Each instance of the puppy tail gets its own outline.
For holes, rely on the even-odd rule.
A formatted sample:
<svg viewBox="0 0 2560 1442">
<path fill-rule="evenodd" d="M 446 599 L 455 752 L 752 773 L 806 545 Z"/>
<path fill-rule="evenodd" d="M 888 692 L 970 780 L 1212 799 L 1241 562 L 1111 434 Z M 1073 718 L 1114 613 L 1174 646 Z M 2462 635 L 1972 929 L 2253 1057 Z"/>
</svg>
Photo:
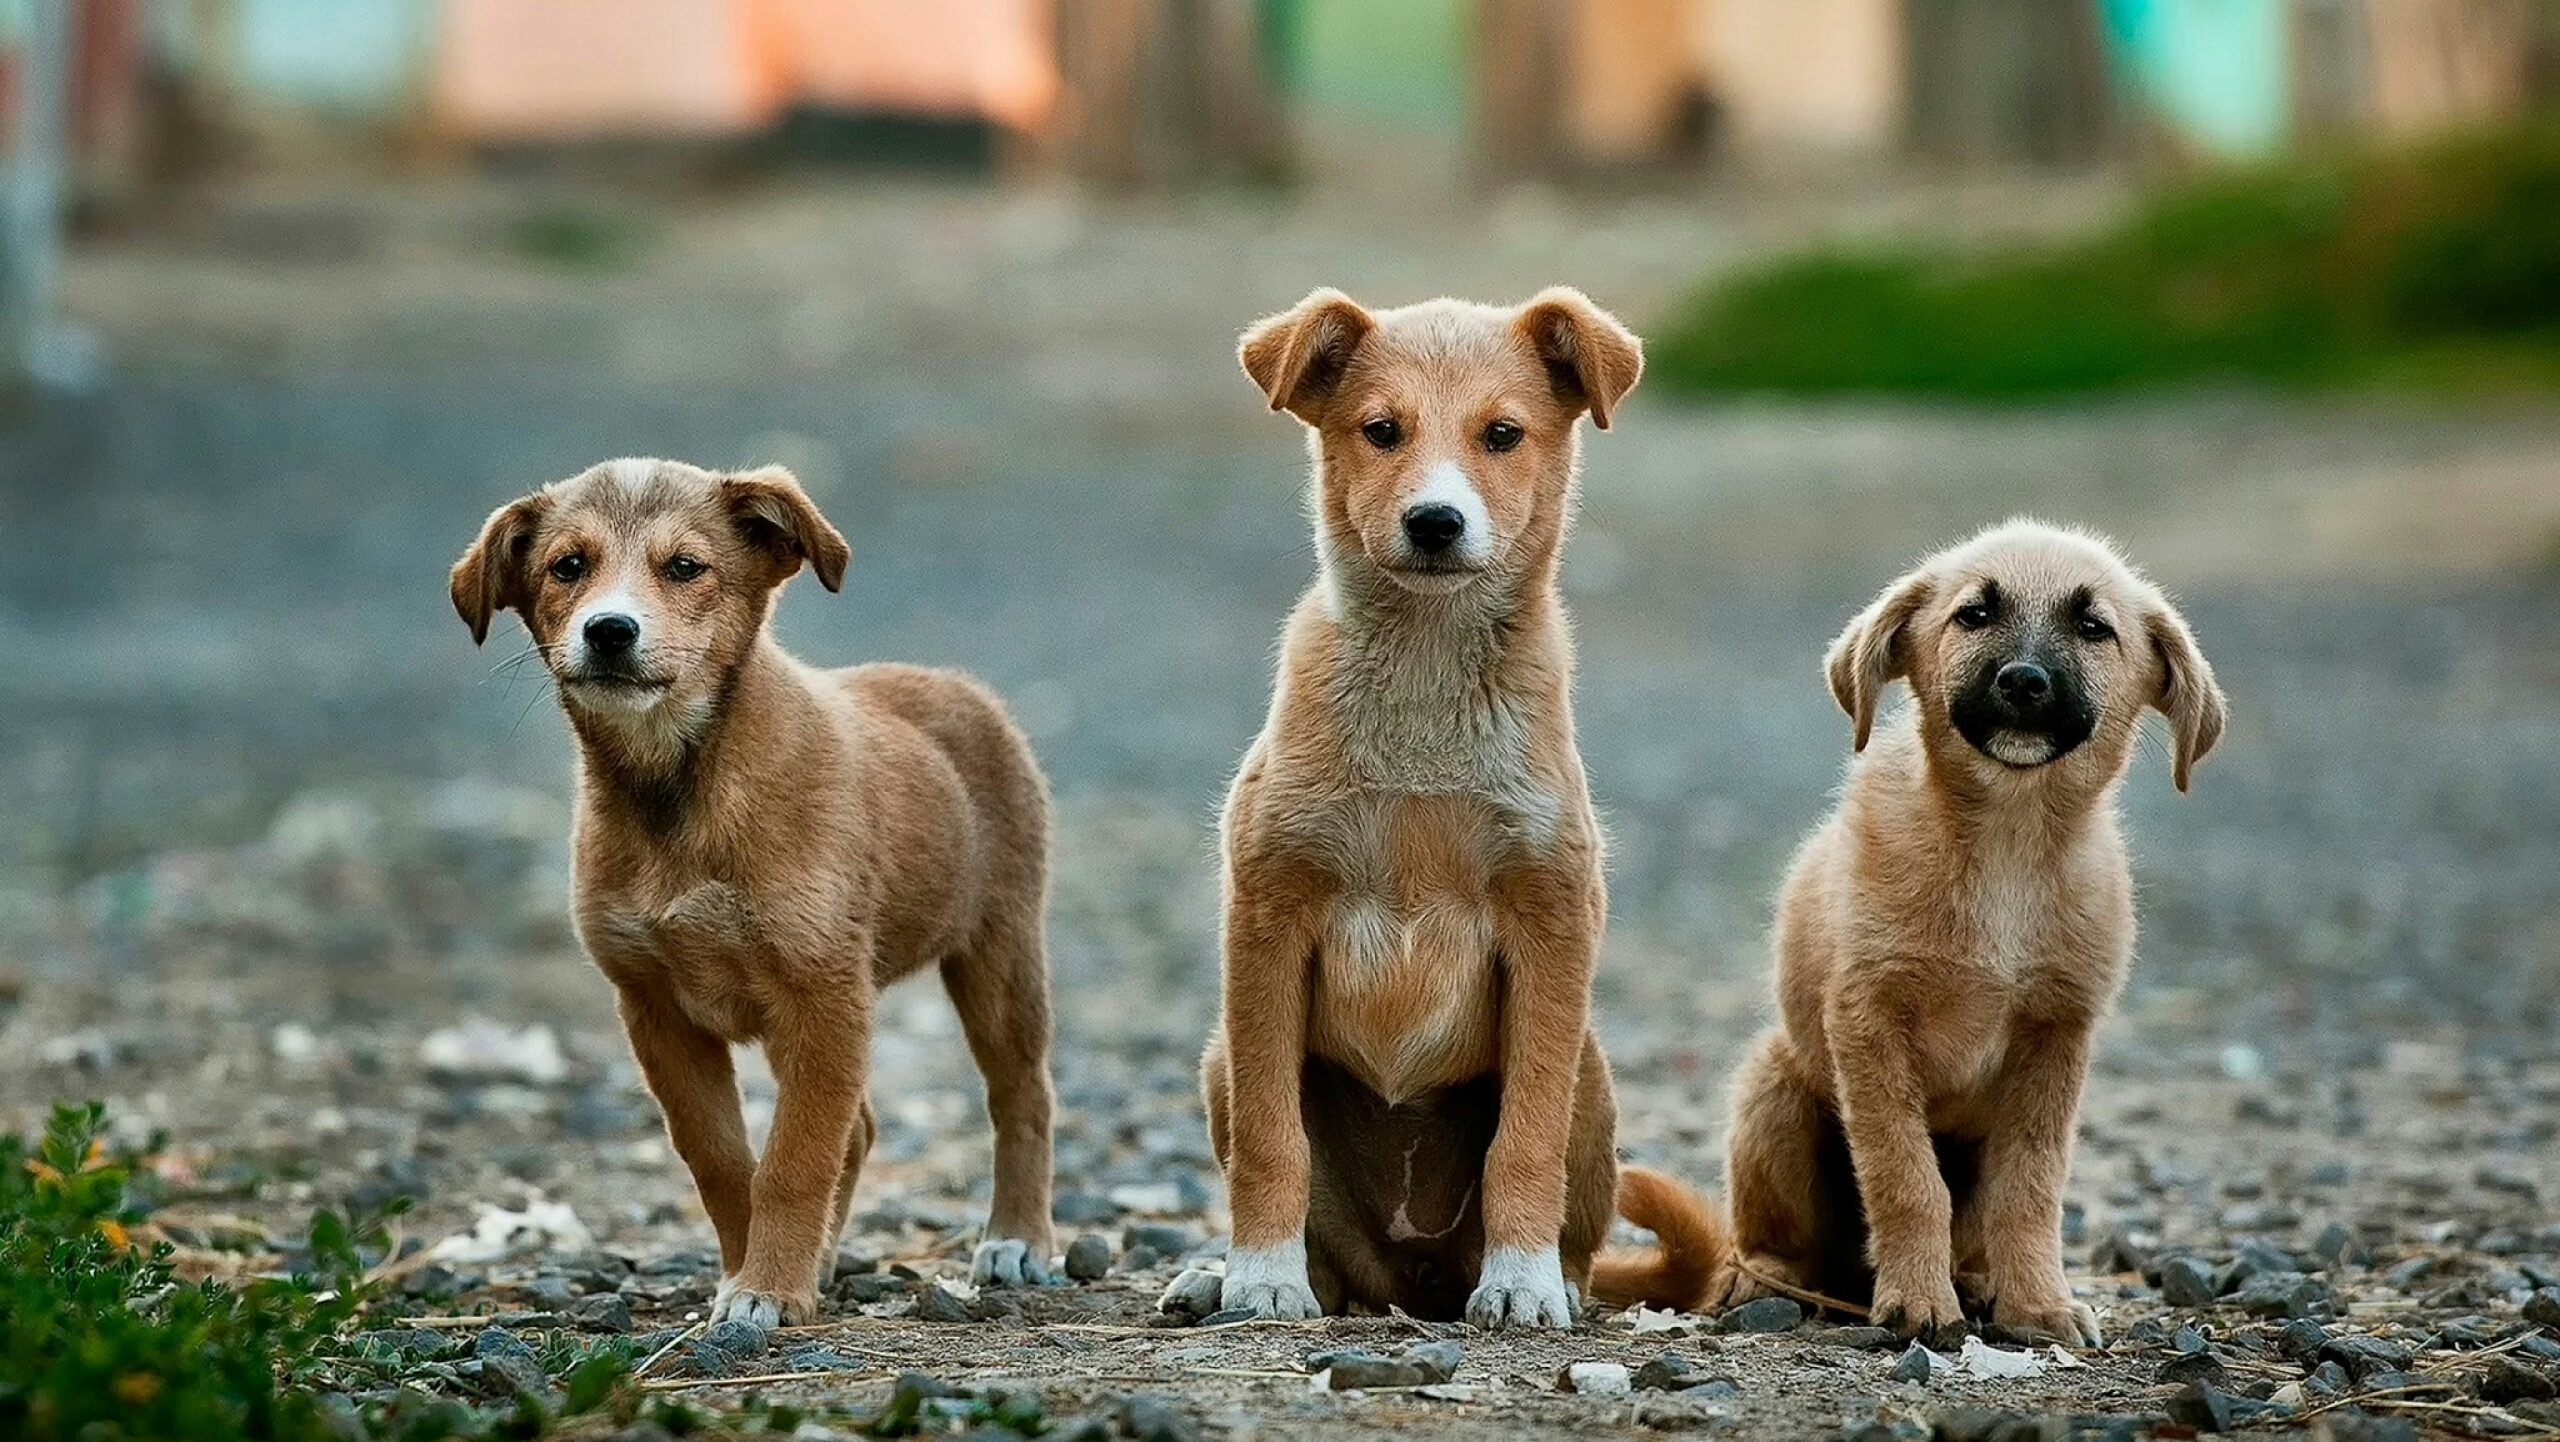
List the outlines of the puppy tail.
<svg viewBox="0 0 2560 1442">
<path fill-rule="evenodd" d="M 1719 1208 L 1687 1184 L 1653 1169 L 1630 1166 L 1618 1171 L 1615 1207 L 1628 1220 L 1656 1234 L 1657 1244 L 1649 1250 L 1614 1248 L 1593 1259 L 1589 1290 L 1598 1300 L 1620 1307 L 1641 1303 L 1678 1310 L 1693 1310 L 1704 1301 L 1707 1289 L 1730 1252 L 1729 1230 Z"/>
</svg>

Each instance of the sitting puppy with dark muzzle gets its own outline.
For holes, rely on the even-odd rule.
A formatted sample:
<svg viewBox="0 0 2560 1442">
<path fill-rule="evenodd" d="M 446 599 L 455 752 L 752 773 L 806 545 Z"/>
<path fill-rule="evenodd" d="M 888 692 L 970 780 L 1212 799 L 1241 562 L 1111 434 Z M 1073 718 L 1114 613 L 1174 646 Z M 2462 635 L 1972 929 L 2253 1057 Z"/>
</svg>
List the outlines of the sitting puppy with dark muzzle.
<svg viewBox="0 0 2560 1442">
<path fill-rule="evenodd" d="M 2169 717 L 2177 788 L 2223 732 L 2225 699 L 2179 612 L 2100 538 L 2017 520 L 1947 550 L 1900 579 L 1850 624 L 1828 652 L 1829 685 L 1854 724 L 1857 751 L 1838 808 L 1800 849 L 1783 890 L 1776 930 L 1778 1025 L 1765 1033 L 1736 1081 L 1728 1140 L 1731 1237 L 1702 1200 L 1653 1174 L 1629 1169 L 1620 1208 L 1663 1238 L 1648 1274 L 1610 1267 L 1604 1295 L 1659 1291 L 1654 1274 L 1699 1278 L 1698 1303 L 1726 1306 L 1777 1290 L 1858 1299 L 1878 1323 L 1931 1334 L 1961 1324 L 1957 1276 L 1977 1281 L 1997 1323 L 2096 1345 L 2098 1318 L 2069 1291 L 2060 1255 L 2060 1212 L 2092 1033 L 2126 978 L 2135 933 L 2129 865 L 2112 798 L 2149 707 Z M 1914 696 L 1869 740 L 1880 693 L 1905 678 Z"/>
</svg>

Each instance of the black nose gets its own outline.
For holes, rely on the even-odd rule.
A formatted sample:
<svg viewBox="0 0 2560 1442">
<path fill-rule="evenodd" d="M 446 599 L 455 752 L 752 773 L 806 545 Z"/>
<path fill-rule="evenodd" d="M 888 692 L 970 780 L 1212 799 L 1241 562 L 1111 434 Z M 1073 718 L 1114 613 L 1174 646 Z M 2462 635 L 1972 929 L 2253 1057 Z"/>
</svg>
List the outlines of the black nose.
<svg viewBox="0 0 2560 1442">
<path fill-rule="evenodd" d="M 604 613 L 592 617 L 584 624 L 583 633 L 587 648 L 597 656 L 617 656 L 629 651 L 639 639 L 640 627 L 633 617 L 618 613 Z"/>
<path fill-rule="evenodd" d="M 1416 550 L 1426 553 L 1436 553 L 1445 550 L 1461 536 L 1465 528 L 1465 518 L 1457 508 L 1448 504 L 1434 502 L 1413 507 L 1404 514 L 1403 523 L 1407 537 Z"/>
<path fill-rule="evenodd" d="M 2041 703 L 2051 695 L 2053 688 L 2051 676 L 2043 667 L 2029 662 L 2012 662 L 2003 666 L 1996 675 L 1995 684 L 2003 699 L 2014 705 L 2023 707 Z"/>
</svg>

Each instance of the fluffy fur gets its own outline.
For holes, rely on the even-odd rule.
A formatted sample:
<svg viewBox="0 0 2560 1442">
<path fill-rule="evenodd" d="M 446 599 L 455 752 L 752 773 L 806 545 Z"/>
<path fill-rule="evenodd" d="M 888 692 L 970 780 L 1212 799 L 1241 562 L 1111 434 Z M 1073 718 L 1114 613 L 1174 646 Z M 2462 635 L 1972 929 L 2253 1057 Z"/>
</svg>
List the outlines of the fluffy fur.
<svg viewBox="0 0 2560 1442">
<path fill-rule="evenodd" d="M 823 672 L 789 657 L 766 631 L 772 594 L 806 563 L 832 591 L 847 565 L 847 544 L 785 471 L 717 474 L 672 461 L 611 461 L 499 508 L 452 572 L 452 601 L 479 641 L 500 609 L 517 611 L 554 680 L 582 754 L 573 844 L 577 927 L 597 967 L 614 983 L 631 1047 L 718 1235 L 723 1276 L 712 1319 L 810 1320 L 874 1130 L 866 1090 L 876 989 L 926 967 L 939 968 L 983 1075 L 996 1134 L 993 1214 L 973 1269 L 982 1283 L 1039 1281 L 1051 1250 L 1050 1019 L 1044 941 L 1049 797 L 1027 745 L 992 694 L 957 673 L 886 664 Z M 773 1130 L 761 1161 L 749 1149 L 729 1048 L 761 1042 L 781 1088 Z"/>
</svg>

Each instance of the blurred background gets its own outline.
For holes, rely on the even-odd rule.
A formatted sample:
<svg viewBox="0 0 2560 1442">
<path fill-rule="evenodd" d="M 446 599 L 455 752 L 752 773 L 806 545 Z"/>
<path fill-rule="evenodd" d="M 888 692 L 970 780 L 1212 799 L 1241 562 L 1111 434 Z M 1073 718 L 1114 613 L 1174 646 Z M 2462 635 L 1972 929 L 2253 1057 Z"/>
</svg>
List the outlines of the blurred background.
<svg viewBox="0 0 2560 1442">
<path fill-rule="evenodd" d="M 2128 1095 L 2206 1073 L 2298 1094 L 2385 1056 L 2548 1056 L 2560 1031 L 2560 69 L 2560 5 L 2510 0 L 14 0 L 1 6 L 0 345 L 0 1112 L 104 1093 L 144 1120 L 268 1133 L 283 1150 L 355 1130 L 366 1166 L 406 1165 L 420 1114 L 517 1139 L 511 1176 L 568 1188 L 557 1137 L 647 1138 L 647 1112 L 564 920 L 571 747 L 510 622 L 478 652 L 447 606 L 444 570 L 496 504 L 618 453 L 793 466 L 854 543 L 844 595 L 794 585 L 778 626 L 809 659 L 900 658 L 970 667 L 1012 698 L 1060 799 L 1055 927 L 1074 1176 L 1160 1183 L 1169 1155 L 1205 1176 L 1186 1067 L 1216 1003 L 1211 815 L 1263 708 L 1277 622 L 1310 575 L 1300 436 L 1236 372 L 1237 329 L 1324 283 L 1378 305 L 1578 284 L 1648 337 L 1653 364 L 1615 430 L 1587 436 L 1585 509 L 1566 577 L 1582 635 L 1581 736 L 1617 848 L 1599 1014 L 1626 1081 L 1632 1148 L 1704 1146 L 1721 1073 L 1762 1008 L 1767 897 L 1847 755 L 1817 659 L 1844 618 L 1913 557 L 2018 510 L 2105 528 L 2182 597 L 2233 697 L 2235 724 L 2188 798 L 2174 797 L 2156 737 L 2125 787 L 2144 903 L 2143 961 L 2107 1066 Z M 422 1034 L 472 1016 L 565 1039 L 570 1091 L 416 1103 Z M 952 1187 L 981 1170 L 969 1132 L 931 1124 L 975 1103 L 941 999 L 915 988 L 882 1048 L 917 1134 L 953 1138 Z"/>
</svg>

